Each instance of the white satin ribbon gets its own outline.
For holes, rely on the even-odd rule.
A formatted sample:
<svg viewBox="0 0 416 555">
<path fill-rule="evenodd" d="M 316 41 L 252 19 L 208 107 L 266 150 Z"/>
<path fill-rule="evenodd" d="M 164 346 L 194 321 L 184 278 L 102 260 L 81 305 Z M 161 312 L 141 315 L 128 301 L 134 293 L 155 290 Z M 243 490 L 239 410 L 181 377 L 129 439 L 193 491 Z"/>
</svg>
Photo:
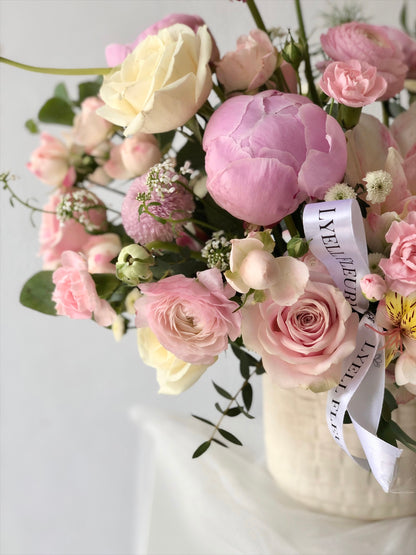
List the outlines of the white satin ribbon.
<svg viewBox="0 0 416 555">
<path fill-rule="evenodd" d="M 353 198 L 345 200 L 307 204 L 304 210 L 303 221 L 306 240 L 310 241 L 309 247 L 311 251 L 327 268 L 337 287 L 341 290 L 353 309 L 361 313 L 367 312 L 368 302 L 361 293 L 360 281 L 363 276 L 369 273 L 366 238 L 363 221 L 358 203 Z"/>
</svg>

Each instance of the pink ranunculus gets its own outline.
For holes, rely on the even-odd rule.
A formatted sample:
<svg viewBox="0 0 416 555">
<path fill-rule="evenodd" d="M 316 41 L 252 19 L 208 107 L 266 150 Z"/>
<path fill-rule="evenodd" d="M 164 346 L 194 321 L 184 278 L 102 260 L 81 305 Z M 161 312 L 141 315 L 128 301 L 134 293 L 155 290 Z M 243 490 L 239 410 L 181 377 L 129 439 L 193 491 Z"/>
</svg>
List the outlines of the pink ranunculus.
<svg viewBox="0 0 416 555">
<path fill-rule="evenodd" d="M 360 280 L 360 284 L 363 295 L 370 301 L 373 302 L 381 300 L 387 292 L 387 286 L 385 281 L 380 275 L 376 274 L 367 274 Z"/>
<path fill-rule="evenodd" d="M 209 121 L 204 134 L 203 147 L 206 152 L 207 189 L 217 203 L 235 217 L 256 225 L 271 225 L 291 213 L 308 197 L 323 198 L 328 188 L 343 178 L 346 165 L 346 143 L 344 134 L 337 121 L 304 96 L 269 90 L 253 96 L 241 95 L 229 99 L 218 108 Z"/>
<path fill-rule="evenodd" d="M 156 240 L 165 241 L 171 241 L 181 234 L 182 228 L 186 222 L 183 221 L 179 223 L 171 222 L 162 223 L 148 214 L 142 213 L 139 218 L 138 210 L 141 203 L 136 198 L 138 194 L 148 191 L 147 178 L 147 174 L 134 180 L 126 194 L 122 206 L 121 212 L 123 225 L 127 234 L 138 243 L 143 244 Z M 153 190 L 150 202 L 155 202 L 160 203 L 149 208 L 152 213 L 161 218 L 171 218 L 175 220 L 186 220 L 186 218 L 190 218 L 195 207 L 192 195 L 183 185 L 183 177 L 172 184 L 172 192 L 164 194 L 163 198 L 159 197 L 157 191 Z"/>
<path fill-rule="evenodd" d="M 416 212 L 410 212 L 405 220 L 399 222 L 394 221 L 386 235 L 386 240 L 392 244 L 390 256 L 388 259 L 382 259 L 379 264 L 385 274 L 389 288 L 403 296 L 407 296 L 416 291 Z"/>
<path fill-rule="evenodd" d="M 380 99 L 385 100 L 399 93 L 403 88 L 408 67 L 404 61 L 404 56 L 399 46 L 392 41 L 383 27 L 360 22 L 350 22 L 329 29 L 326 34 L 321 35 L 321 44 L 324 51 L 332 60 L 345 62 L 354 59 L 365 62 L 376 67 L 379 73 L 387 81 L 387 89 Z"/>
<path fill-rule="evenodd" d="M 351 308 L 340 290 L 329 284 L 309 281 L 304 293 L 292 306 L 283 306 L 269 300 L 242 308 L 242 336 L 246 346 L 262 356 L 264 368 L 275 383 L 284 388 L 304 387 L 317 391 L 328 390 L 337 384 L 343 372 L 343 361 L 354 351 L 358 326 L 358 316 L 352 312 Z"/>
<path fill-rule="evenodd" d="M 197 273 L 197 279 L 188 278 L 182 275 L 171 276 L 154 283 L 144 284 L 139 287 L 144 295 L 135 302 L 137 327 L 150 327 L 163 347 L 185 362 L 200 364 L 212 364 L 219 353 L 228 348 L 228 338 L 235 340 L 240 334 L 241 315 L 237 303 L 228 299 L 235 294 L 231 287 L 223 284 L 221 273 L 217 268 Z"/>
<path fill-rule="evenodd" d="M 157 140 L 154 135 L 142 133 L 138 133 L 130 137 L 125 138 L 121 144 L 113 145 L 110 152 L 110 158 L 103 166 L 107 174 L 114 179 L 128 180 L 141 175 L 145 173 L 160 160 L 161 156 Z"/>
<path fill-rule="evenodd" d="M 320 82 L 321 89 L 329 96 L 344 105 L 352 107 L 362 107 L 372 103 L 382 96 L 385 92 L 387 87 L 387 82 L 382 76 L 377 73 L 377 69 L 363 61 L 355 60 L 351 60 L 346 62 L 332 62 L 326 68 Z"/>
<path fill-rule="evenodd" d="M 59 266 L 62 253 L 68 250 L 77 252 L 82 251 L 83 247 L 89 240 L 91 236 L 85 229 L 83 225 L 72 219 L 66 221 L 62 223 L 58 220 L 55 213 L 57 206 L 62 201 L 62 193 L 56 192 L 50 196 L 48 201 L 43 208 L 42 219 L 39 232 L 40 250 L 40 254 L 43 260 L 43 270 L 54 270 Z"/>
<path fill-rule="evenodd" d="M 122 248 L 121 240 L 117 234 L 113 233 L 104 233 L 106 234 L 91 235 L 86 243 L 82 246 L 82 251 L 85 255 L 87 259 L 88 272 L 92 274 L 99 273 L 115 273 L 116 271 L 115 264 L 111 263 L 112 260 L 117 257 Z"/>
<path fill-rule="evenodd" d="M 252 90 L 257 88 L 264 84 L 271 76 L 276 68 L 277 58 L 277 53 L 268 36 L 264 31 L 257 29 L 250 31 L 248 36 L 244 35 L 238 38 L 236 51 L 226 53 L 222 59 L 216 65 L 216 74 L 219 80 L 224 86 L 226 92 Z"/>
<path fill-rule="evenodd" d="M 53 274 L 53 282 L 56 286 L 51 299 L 56 303 L 56 308 L 57 314 L 66 316 L 76 319 L 90 319 L 93 315 L 95 320 L 99 325 L 106 326 L 110 325 L 116 316 L 115 312 L 107 301 L 100 299 L 97 293 L 94 281 L 88 271 L 87 262 L 84 256 L 72 251 L 66 251 L 62 254 L 61 261 L 61 266 Z"/>
<path fill-rule="evenodd" d="M 47 133 L 43 132 L 41 135 L 41 143 L 39 147 L 32 152 L 30 160 L 27 164 L 28 169 L 38 177 L 43 182 L 49 185 L 56 186 L 70 187 L 75 183 L 76 177 L 76 173 L 74 167 L 70 165 L 69 156 L 69 149 L 63 142 Z"/>
<path fill-rule="evenodd" d="M 400 29 L 388 26 L 383 26 L 383 28 L 393 43 L 399 46 L 404 56 L 404 60 L 408 68 L 407 79 L 416 79 L 416 40 L 412 38 Z"/>
<path fill-rule="evenodd" d="M 391 133 L 398 145 L 400 152 L 404 158 L 410 157 L 416 155 L 416 103 L 412 103 L 407 111 L 401 113 L 395 118 L 390 128 Z M 416 158 L 414 158 L 413 162 L 416 166 Z"/>
<path fill-rule="evenodd" d="M 131 53 L 139 43 L 143 41 L 147 36 L 156 35 L 160 30 L 178 23 L 184 24 L 191 28 L 195 32 L 197 32 L 198 28 L 206 24 L 204 20 L 198 16 L 195 16 L 187 14 L 172 14 L 165 17 L 142 32 L 138 36 L 132 43 L 126 45 L 118 44 L 111 44 L 106 47 L 105 52 L 107 64 L 111 67 L 119 65 L 123 62 L 127 55 Z M 219 56 L 218 48 L 211 34 L 213 44 L 212 47 L 211 61 L 215 61 L 218 60 Z"/>
<path fill-rule="evenodd" d="M 113 125 L 102 117 L 96 114 L 96 110 L 100 107 L 104 105 L 103 101 L 97 97 L 88 97 L 81 103 L 81 112 L 74 117 L 72 139 L 77 145 L 81 145 L 87 153 L 91 153 L 99 144 L 106 140 L 111 132 Z"/>
</svg>

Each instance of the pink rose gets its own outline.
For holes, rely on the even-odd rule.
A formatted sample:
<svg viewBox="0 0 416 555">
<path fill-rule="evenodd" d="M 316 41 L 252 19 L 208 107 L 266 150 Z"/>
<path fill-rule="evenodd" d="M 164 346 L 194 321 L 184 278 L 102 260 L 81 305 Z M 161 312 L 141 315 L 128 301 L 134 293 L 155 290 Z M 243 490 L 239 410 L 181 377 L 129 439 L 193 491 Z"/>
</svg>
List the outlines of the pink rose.
<svg viewBox="0 0 416 555">
<path fill-rule="evenodd" d="M 376 67 L 379 73 L 387 81 L 387 89 L 380 99 L 385 100 L 399 93 L 403 88 L 408 67 L 404 62 L 404 56 L 399 46 L 392 41 L 383 27 L 359 22 L 350 22 L 332 28 L 325 34 L 321 35 L 321 45 L 326 54 L 334 61 L 347 62 L 352 59 L 364 62 Z"/>
<path fill-rule="evenodd" d="M 385 281 L 380 275 L 376 274 L 367 274 L 360 280 L 360 284 L 363 295 L 370 301 L 373 302 L 381 300 L 385 295 L 387 291 L 387 286 Z"/>
<path fill-rule="evenodd" d="M 352 107 L 362 107 L 372 103 L 385 93 L 387 86 L 385 79 L 377 73 L 377 69 L 363 61 L 353 60 L 345 62 L 332 62 L 326 68 L 320 82 L 321 89 L 329 96 L 333 98 L 338 102 L 344 105 Z"/>
<path fill-rule="evenodd" d="M 94 281 L 88 272 L 86 259 L 81 255 L 71 251 L 65 251 L 61 257 L 62 266 L 53 273 L 53 282 L 56 286 L 51 299 L 56 303 L 56 310 L 58 315 L 65 315 L 71 318 L 78 319 L 90 319 L 93 315 L 96 322 L 100 325 L 105 326 L 110 326 L 116 315 L 110 304 L 106 301 L 98 297 Z"/>
<path fill-rule="evenodd" d="M 218 79 L 224 86 L 226 92 L 252 90 L 257 88 L 264 84 L 271 76 L 276 68 L 277 58 L 277 53 L 266 32 L 257 29 L 250 31 L 248 36 L 242 35 L 237 42 L 237 48 L 235 51 L 226 53 L 224 57 L 216 64 L 216 72 Z"/>
<path fill-rule="evenodd" d="M 110 158 L 104 165 L 104 169 L 109 176 L 115 179 L 127 180 L 141 175 L 145 173 L 160 160 L 161 156 L 157 140 L 154 135 L 142 133 L 139 133 L 130 137 L 124 139 L 122 143 L 118 145 L 113 145 L 110 152 Z"/>
<path fill-rule="evenodd" d="M 45 132 L 41 134 L 41 143 L 39 147 L 32 152 L 30 160 L 27 164 L 28 169 L 38 177 L 43 182 L 49 185 L 56 186 L 70 187 L 75 183 L 76 177 L 75 168 L 70 165 L 69 156 L 69 148 L 61 141 Z"/>
<path fill-rule="evenodd" d="M 408 68 L 407 79 L 416 79 L 416 40 L 412 38 L 401 30 L 397 28 L 387 26 L 383 26 L 383 28 L 389 37 L 392 42 L 399 46 L 404 56 L 404 60 Z"/>
<path fill-rule="evenodd" d="M 100 107 L 104 105 L 103 101 L 96 97 L 88 97 L 81 103 L 81 112 L 75 116 L 73 126 L 73 133 L 72 138 L 75 143 L 84 147 L 85 152 L 90 153 L 95 149 L 95 147 L 107 139 L 110 133 L 113 128 L 112 124 L 103 118 L 96 114 L 96 110 Z"/>
<path fill-rule="evenodd" d="M 337 384 L 343 372 L 343 360 L 354 351 L 358 324 L 358 316 L 352 313 L 351 307 L 338 289 L 329 284 L 310 281 L 306 287 L 305 292 L 293 305 L 285 307 L 270 300 L 242 308 L 242 334 L 245 345 L 257 353 L 262 357 L 265 370 L 280 387 L 286 388 L 301 387 L 319 391 L 328 390 Z"/>
<path fill-rule="evenodd" d="M 195 32 L 197 32 L 198 28 L 206 24 L 204 20 L 198 16 L 195 16 L 187 14 L 171 14 L 154 24 L 138 35 L 138 37 L 131 43 L 126 45 L 118 44 L 111 44 L 106 47 L 105 52 L 107 64 L 111 67 L 119 65 L 123 62 L 127 55 L 131 53 L 139 43 L 143 41 L 148 36 L 157 34 L 160 30 L 178 23 L 184 24 L 191 28 Z M 213 46 L 212 47 L 211 61 L 216 61 L 219 57 L 218 48 L 211 34 Z"/>
<path fill-rule="evenodd" d="M 117 257 L 122 248 L 121 240 L 117 234 L 113 233 L 104 233 L 106 234 L 91 235 L 86 243 L 82 246 L 82 251 L 85 255 L 87 260 L 88 272 L 92 274 L 99 273 L 115 273 L 116 269 L 114 264 L 110 262 Z"/>
<path fill-rule="evenodd" d="M 228 338 L 235 340 L 240 334 L 241 313 L 237 310 L 238 304 L 228 299 L 234 294 L 230 286 L 223 286 L 221 272 L 216 268 L 197 273 L 197 279 L 187 278 L 182 275 L 175 275 L 154 283 L 140 285 L 143 295 L 135 302 L 137 327 L 150 327 L 164 348 L 183 361 L 198 364 L 212 364 L 218 354 L 228 348 Z"/>
<path fill-rule="evenodd" d="M 409 212 L 407 219 L 399 222 L 394 221 L 386 235 L 386 240 L 392 244 L 390 256 L 388 259 L 382 259 L 379 264 L 385 274 L 388 285 L 394 291 L 403 296 L 407 296 L 416 291 L 416 212 Z"/>
<path fill-rule="evenodd" d="M 303 96 L 269 90 L 253 96 L 241 95 L 229 99 L 218 108 L 209 121 L 204 134 L 203 147 L 206 152 L 207 189 L 217 203 L 235 217 L 257 225 L 271 225 L 293 212 L 306 197 L 323 198 L 328 188 L 343 178 L 346 164 L 346 143 L 343 131 L 336 120 Z"/>
</svg>

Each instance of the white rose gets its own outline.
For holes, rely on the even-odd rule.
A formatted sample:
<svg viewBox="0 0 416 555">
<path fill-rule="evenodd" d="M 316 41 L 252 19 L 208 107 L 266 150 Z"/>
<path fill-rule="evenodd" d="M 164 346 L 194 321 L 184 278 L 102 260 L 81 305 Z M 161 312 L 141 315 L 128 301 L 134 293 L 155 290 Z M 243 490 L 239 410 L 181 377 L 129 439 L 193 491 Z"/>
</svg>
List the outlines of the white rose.
<svg viewBox="0 0 416 555">
<path fill-rule="evenodd" d="M 151 133 L 166 132 L 186 123 L 206 101 L 212 88 L 211 73 L 209 67 L 212 45 L 212 40 L 205 26 L 200 27 L 196 33 L 186 25 L 176 24 L 161 30 L 157 35 L 149 36 L 137 45 L 134 51 L 126 57 L 120 66 L 106 76 L 100 91 L 100 95 L 105 104 L 96 113 L 113 123 L 126 128 L 124 134 L 128 136 L 138 132 Z"/>
<path fill-rule="evenodd" d="M 159 393 L 166 394 L 178 394 L 186 390 L 196 382 L 208 367 L 210 365 L 196 364 L 188 363 L 178 358 L 162 346 L 155 335 L 149 327 L 137 328 L 138 347 L 140 355 L 144 363 L 157 369 L 157 380 L 160 386 Z"/>
</svg>

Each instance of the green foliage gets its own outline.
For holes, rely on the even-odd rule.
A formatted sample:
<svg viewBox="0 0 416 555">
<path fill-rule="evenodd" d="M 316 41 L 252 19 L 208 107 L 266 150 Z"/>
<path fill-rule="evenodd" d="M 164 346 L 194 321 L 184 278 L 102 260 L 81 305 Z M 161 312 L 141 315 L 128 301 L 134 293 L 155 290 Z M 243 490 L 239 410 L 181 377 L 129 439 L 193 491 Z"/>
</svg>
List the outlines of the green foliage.
<svg viewBox="0 0 416 555">
<path fill-rule="evenodd" d="M 81 83 L 78 85 L 78 89 L 79 95 L 78 104 L 81 104 L 83 100 L 89 97 L 97 96 L 101 87 L 102 82 L 102 78 L 100 75 L 97 80 Z"/>
<path fill-rule="evenodd" d="M 115 291 L 119 288 L 121 283 L 119 279 L 113 274 L 104 274 L 92 274 L 92 277 L 95 283 L 98 296 L 103 299 L 109 299 Z"/>
<path fill-rule="evenodd" d="M 39 129 L 37 123 L 32 119 L 30 119 L 25 122 L 25 126 L 28 131 L 33 134 L 35 134 L 39 133 Z"/>
<path fill-rule="evenodd" d="M 63 100 L 69 104 L 72 104 L 71 100 L 68 93 L 65 83 L 60 83 L 55 87 L 54 92 L 54 97 L 59 98 Z"/>
<path fill-rule="evenodd" d="M 52 294 L 55 287 L 52 281 L 52 271 L 41 271 L 32 276 L 23 286 L 20 296 L 20 300 L 21 304 L 28 308 L 50 315 L 56 315 L 55 304 L 52 300 Z"/>
<path fill-rule="evenodd" d="M 197 458 L 207 451 L 211 444 L 211 441 L 206 441 L 200 445 L 195 451 L 192 456 L 192 458 Z"/>
<path fill-rule="evenodd" d="M 54 97 L 46 101 L 38 113 L 38 118 L 41 122 L 66 125 L 71 126 L 75 115 L 71 105 L 66 101 L 59 97 Z"/>
</svg>

